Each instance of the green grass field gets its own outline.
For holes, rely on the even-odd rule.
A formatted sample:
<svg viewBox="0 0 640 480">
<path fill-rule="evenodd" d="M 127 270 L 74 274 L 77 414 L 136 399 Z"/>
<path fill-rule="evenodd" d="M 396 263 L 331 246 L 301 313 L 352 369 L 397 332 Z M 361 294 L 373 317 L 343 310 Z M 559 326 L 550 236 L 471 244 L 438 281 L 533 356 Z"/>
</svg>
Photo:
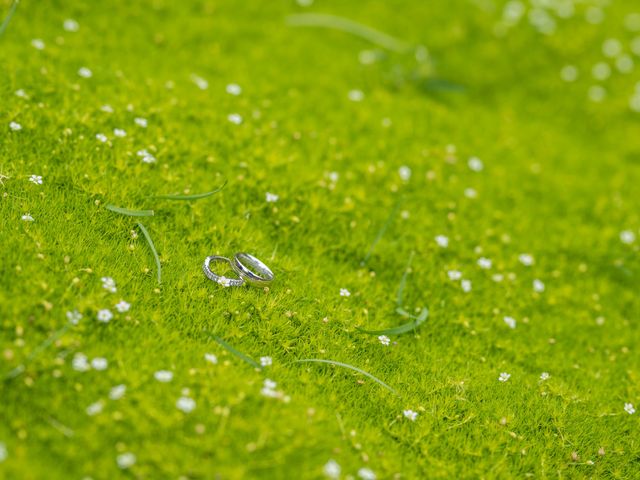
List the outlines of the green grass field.
<svg viewBox="0 0 640 480">
<path fill-rule="evenodd" d="M 636 1 L 553 0 L 522 3 L 499 0 L 375 1 L 214 0 L 72 1 L 0 0 L 0 44 L 0 479 L 215 479 L 640 478 L 639 416 L 632 406 L 640 404 L 640 9 Z M 205 279 L 201 264 L 207 255 L 230 256 L 239 251 L 251 252 L 271 267 L 277 277 L 270 288 L 224 287 Z M 108 206 L 154 212 L 135 217 L 110 210 Z M 405 334 L 368 334 L 408 323 Z M 223 187 L 200 200 L 188 197 Z M 145 228 L 159 257 L 159 270 Z"/>
</svg>

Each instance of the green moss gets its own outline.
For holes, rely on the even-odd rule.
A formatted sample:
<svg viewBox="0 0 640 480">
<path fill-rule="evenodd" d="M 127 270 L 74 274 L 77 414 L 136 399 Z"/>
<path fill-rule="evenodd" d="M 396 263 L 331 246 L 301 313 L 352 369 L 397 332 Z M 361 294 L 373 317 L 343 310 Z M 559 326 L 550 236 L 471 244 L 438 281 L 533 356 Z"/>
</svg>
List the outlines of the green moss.
<svg viewBox="0 0 640 480">
<path fill-rule="evenodd" d="M 127 470 L 135 478 L 321 478 L 327 460 L 336 459 L 345 477 L 367 466 L 381 478 L 635 478 L 638 468 L 637 416 L 625 413 L 624 402 L 640 404 L 638 314 L 639 242 L 621 243 L 620 231 L 640 232 L 638 114 L 628 109 L 637 76 L 615 73 L 602 84 L 609 94 L 601 104 L 588 100 L 592 65 L 603 60 L 602 41 L 617 37 L 626 48 L 637 33 L 624 29 L 625 18 L 638 7 L 630 0 L 607 6 L 602 24 L 587 24 L 583 3 L 549 35 L 538 34 L 526 19 L 497 36 L 504 1 L 321 1 L 306 9 L 293 2 L 188 1 L 34 2 L 23 0 L 0 39 L 0 349 L 2 353 L 0 435 L 8 456 L 0 464 L 0 478 L 117 478 L 117 455 L 131 451 L 137 462 Z M 205 279 L 200 268 L 206 255 L 228 255 L 246 250 L 267 262 L 277 276 L 270 289 L 224 288 Z M 431 63 L 418 63 L 411 53 L 389 52 L 343 30 L 287 26 L 288 15 L 311 12 L 339 15 L 395 37 L 403 45 L 427 45 Z M 382 330 L 401 325 L 425 307 L 430 317 L 414 331 L 393 338 L 389 347 L 357 329 Z M 161 286 L 153 253 L 133 218 L 107 210 L 108 204 L 156 213 L 143 220 L 161 263 Z M 107 371 L 75 371 L 71 362 L 77 353 L 109 360 Z M 327 359 L 361 369 L 393 388 L 395 395 L 357 371 L 296 361 L 303 359 Z M 272 356 L 273 365 L 257 370 L 214 340 L 216 336 L 250 359 Z M 40 352 L 40 346 L 67 325 L 66 312 L 76 309 L 85 317 Z M 226 182 L 224 190 L 196 201 L 168 201 L 160 195 L 194 195 L 215 190 Z M 576 83 L 562 82 L 559 72 L 567 63 L 579 67 Z M 175 407 L 181 395 L 195 399 L 196 409 L 187 415 Z M 473 285 L 467 294 L 447 271 L 459 270 Z M 260 394 L 266 378 L 277 382 L 275 399 Z M 99 308 L 115 312 L 109 324 L 96 321 Z M 110 388 L 124 383 L 125 397 L 109 400 Z M 79 32 L 62 30 L 66 17 L 79 20 Z M 117 281 L 116 294 L 101 288 L 105 275 Z M 173 371 L 169 384 L 153 379 L 157 370 Z M 103 412 L 89 417 L 86 407 L 102 399 Z M 476 155 L 485 169 L 474 173 L 466 162 Z M 363 49 L 377 60 L 369 66 L 357 61 Z M 241 95 L 225 93 L 229 82 L 242 86 Z M 124 298 L 132 307 L 118 314 L 114 305 Z M 493 261 L 489 271 L 476 265 L 483 255 Z M 406 408 L 419 412 L 415 423 L 402 416 Z M 361 102 L 347 99 L 352 89 L 365 93 Z M 147 164 L 137 152 L 144 149 L 158 161 Z M 412 169 L 408 182 L 398 176 L 401 165 Z M 517 258 L 531 253 L 535 264 L 526 267 Z M 435 236 L 448 236 L 449 248 L 438 247 Z M 209 82 L 203 91 L 193 82 L 193 74 Z M 545 292 L 534 292 L 533 279 L 544 281 Z M 504 315 L 517 319 L 515 330 L 504 324 Z M 30 46 L 33 38 L 44 40 L 44 51 Z M 77 76 L 81 66 L 92 70 L 92 78 Z M 43 175 L 42 186 L 28 181 L 31 174 Z M 265 202 L 267 191 L 280 196 L 276 203 Z M 12 2 L 0 0 L 3 19 Z M 240 125 L 228 121 L 231 113 L 243 117 Z M 217 355 L 217 365 L 205 360 L 205 352 Z M 133 122 L 138 116 L 148 120 L 147 129 Z M 512 374 L 508 382 L 498 382 L 500 372 Z"/>
</svg>

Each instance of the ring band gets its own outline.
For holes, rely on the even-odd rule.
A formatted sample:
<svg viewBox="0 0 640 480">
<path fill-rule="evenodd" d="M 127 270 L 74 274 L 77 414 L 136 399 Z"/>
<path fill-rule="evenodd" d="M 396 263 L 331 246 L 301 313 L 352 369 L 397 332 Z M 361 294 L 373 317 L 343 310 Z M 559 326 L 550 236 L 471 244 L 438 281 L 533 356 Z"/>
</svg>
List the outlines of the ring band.
<svg viewBox="0 0 640 480">
<path fill-rule="evenodd" d="M 240 277 L 242 279 L 248 283 L 255 286 L 268 286 L 274 279 L 274 274 L 264 263 L 252 255 L 243 252 L 234 254 L 232 267 Z"/>
<path fill-rule="evenodd" d="M 236 286 L 241 286 L 244 284 L 244 280 L 242 277 L 237 279 L 229 278 L 219 275 L 218 275 L 211 271 L 210 266 L 210 262 L 227 262 L 233 267 L 232 262 L 228 258 L 220 256 L 209 256 L 205 258 L 203 265 L 203 271 L 206 277 L 212 281 L 217 283 L 225 287 Z"/>
</svg>

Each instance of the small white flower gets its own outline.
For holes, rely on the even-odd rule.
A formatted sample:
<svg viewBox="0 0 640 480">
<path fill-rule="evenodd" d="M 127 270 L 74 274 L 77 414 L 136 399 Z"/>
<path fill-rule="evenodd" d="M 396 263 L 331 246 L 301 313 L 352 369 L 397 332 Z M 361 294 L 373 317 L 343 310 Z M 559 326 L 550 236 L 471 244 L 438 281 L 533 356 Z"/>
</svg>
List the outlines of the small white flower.
<svg viewBox="0 0 640 480">
<path fill-rule="evenodd" d="M 376 480 L 376 477 L 377 478 L 375 474 L 371 469 L 367 468 L 360 468 L 357 473 L 359 477 L 363 480 Z"/>
<path fill-rule="evenodd" d="M 269 356 L 262 356 L 264 357 L 260 357 L 260 362 L 261 366 L 266 367 L 271 366 L 272 364 L 272 358 Z"/>
<path fill-rule="evenodd" d="M 114 293 L 117 291 L 116 284 L 113 278 L 109 277 L 102 277 L 101 279 L 102 283 L 102 287 L 112 293 Z"/>
<path fill-rule="evenodd" d="M 459 280 L 462 278 L 462 274 L 460 271 L 456 270 L 449 270 L 447 273 L 448 276 L 450 280 L 455 281 Z"/>
<path fill-rule="evenodd" d="M 545 285 L 542 281 L 538 279 L 534 279 L 533 282 L 533 290 L 536 292 L 541 293 L 545 291 Z"/>
<path fill-rule="evenodd" d="M 66 312 L 66 316 L 69 322 L 73 325 L 77 325 L 82 318 L 82 314 L 77 310 L 72 310 L 74 311 L 68 311 Z"/>
<path fill-rule="evenodd" d="M 198 76 L 199 75 L 192 74 L 191 76 L 191 80 L 195 83 L 198 88 L 202 90 L 206 90 L 207 89 L 209 85 L 207 81 L 203 78 Z"/>
<path fill-rule="evenodd" d="M 578 70 L 575 66 L 571 65 L 566 65 L 561 69 L 560 74 L 560 76 L 563 81 L 568 82 L 572 82 L 576 80 L 578 76 Z"/>
<path fill-rule="evenodd" d="M 473 199 L 477 198 L 477 192 L 475 189 L 471 188 L 466 188 L 464 191 L 464 195 L 468 198 Z"/>
<path fill-rule="evenodd" d="M 86 407 L 86 414 L 90 416 L 94 416 L 102 412 L 104 406 L 102 401 L 98 401 Z"/>
<path fill-rule="evenodd" d="M 379 56 L 378 52 L 371 50 L 363 50 L 358 53 L 358 58 L 361 64 L 365 65 L 369 65 L 373 64 L 378 60 Z"/>
<path fill-rule="evenodd" d="M 81 67 L 77 72 L 80 77 L 85 78 L 91 78 L 92 76 L 93 75 L 91 70 L 85 67 Z"/>
<path fill-rule="evenodd" d="M 8 457 L 8 452 L 6 446 L 3 442 L 0 442 L 0 463 L 4 462 Z M 339 471 L 338 474 L 339 476 Z"/>
<path fill-rule="evenodd" d="M 113 317 L 113 316 L 112 312 L 108 309 L 101 309 L 100 311 L 99 309 L 97 316 L 97 320 L 103 323 L 108 323 Z"/>
<path fill-rule="evenodd" d="M 34 220 L 30 213 L 28 213 L 23 215 L 22 214 L 21 219 L 24 221 L 33 222 Z"/>
<path fill-rule="evenodd" d="M 631 244 L 635 242 L 636 238 L 636 236 L 634 232 L 629 230 L 621 231 L 619 237 L 622 243 L 627 244 Z"/>
<path fill-rule="evenodd" d="M 77 371 L 84 372 L 88 371 L 91 367 L 86 356 L 81 353 L 76 353 L 73 358 L 72 363 L 72 368 Z"/>
<path fill-rule="evenodd" d="M 226 288 L 231 286 L 231 279 L 228 278 L 224 276 L 220 276 L 217 281 L 217 283 Z"/>
<path fill-rule="evenodd" d="M 272 398 L 276 398 L 280 395 L 279 394 L 276 390 L 265 387 L 264 386 L 261 390 L 261 394 L 266 397 Z"/>
<path fill-rule="evenodd" d="M 242 90 L 240 86 L 234 83 L 233 83 L 226 85 L 226 92 L 231 95 L 237 96 L 241 94 Z"/>
<path fill-rule="evenodd" d="M 589 88 L 588 93 L 588 97 L 590 101 L 597 102 L 602 102 L 606 98 L 607 94 L 607 90 L 603 87 L 599 85 L 594 85 Z"/>
<path fill-rule="evenodd" d="M 137 151 L 137 155 L 143 159 L 141 160 L 145 163 L 154 163 L 156 162 L 156 158 L 145 149 L 140 149 L 142 150 Z"/>
<path fill-rule="evenodd" d="M 263 384 L 263 388 L 261 390 L 261 394 L 266 397 L 271 398 L 275 398 L 280 399 L 287 403 L 290 401 L 290 397 L 283 394 L 283 392 L 277 391 L 275 390 L 277 383 L 269 379 L 265 379 Z"/>
<path fill-rule="evenodd" d="M 126 136 L 127 134 L 125 130 L 123 129 L 116 128 L 113 132 L 116 137 L 122 138 Z"/>
<path fill-rule="evenodd" d="M 341 472 L 341 467 L 335 460 L 331 459 L 323 466 L 323 472 L 325 476 L 333 480 L 339 479 Z"/>
<path fill-rule="evenodd" d="M 133 453 L 128 452 L 121 454 L 116 457 L 116 463 L 120 469 L 127 469 L 135 465 L 136 461 L 136 457 Z"/>
<path fill-rule="evenodd" d="M 633 71 L 635 64 L 633 58 L 627 54 L 623 54 L 618 57 L 615 61 L 615 65 L 619 72 L 625 74 L 631 73 Z"/>
<path fill-rule="evenodd" d="M 266 192 L 265 198 L 266 202 L 271 203 L 277 202 L 279 200 L 279 196 L 275 194 L 268 192 Z"/>
<path fill-rule="evenodd" d="M 466 293 L 470 292 L 472 289 L 472 284 L 470 280 L 464 279 L 462 280 L 461 281 L 461 286 L 462 290 Z"/>
<path fill-rule="evenodd" d="M 173 374 L 171 371 L 163 370 L 159 370 L 154 373 L 154 378 L 158 381 L 162 383 L 167 383 L 173 380 Z"/>
<path fill-rule="evenodd" d="M 511 329 L 515 329 L 516 327 L 516 320 L 513 318 L 509 316 L 505 316 L 503 319 L 505 324 L 511 328 Z"/>
<path fill-rule="evenodd" d="M 403 413 L 404 417 L 412 421 L 414 421 L 417 419 L 418 415 L 418 413 L 410 409 L 406 409 L 408 410 L 404 410 Z"/>
<path fill-rule="evenodd" d="M 28 96 L 25 91 L 24 89 L 19 89 L 15 91 L 15 95 L 21 98 L 25 98 L 24 99 L 28 98 Z"/>
<path fill-rule="evenodd" d="M 180 410 L 185 413 L 189 413 L 193 411 L 196 406 L 196 401 L 189 397 L 183 396 L 178 399 L 176 403 L 176 407 Z"/>
<path fill-rule="evenodd" d="M 218 362 L 217 356 L 215 354 L 209 353 L 205 353 L 204 357 L 206 361 L 213 364 L 217 364 Z"/>
<path fill-rule="evenodd" d="M 490 259 L 483 257 L 482 257 L 478 259 L 477 264 L 483 269 L 490 269 L 492 266 L 492 262 Z"/>
<path fill-rule="evenodd" d="M 93 369 L 98 371 L 102 371 L 106 370 L 108 366 L 108 362 L 105 358 L 101 357 L 97 357 L 93 359 L 92 358 L 91 365 Z"/>
<path fill-rule="evenodd" d="M 613 38 L 611 38 L 604 41 L 602 47 L 602 51 L 604 55 L 611 58 L 616 57 L 622 53 L 622 45 L 620 41 Z"/>
<path fill-rule="evenodd" d="M 66 19 L 63 24 L 63 29 L 68 32 L 77 32 L 79 29 L 79 25 L 77 21 L 73 19 Z"/>
<path fill-rule="evenodd" d="M 281 396 L 281 394 L 275 390 L 277 383 L 269 379 L 265 379 L 263 383 L 263 387 L 261 390 L 261 395 L 271 398 L 277 398 Z"/>
<path fill-rule="evenodd" d="M 122 384 L 115 386 L 110 390 L 109 397 L 112 400 L 118 400 L 122 398 L 125 394 L 126 392 L 126 385 Z"/>
<path fill-rule="evenodd" d="M 43 183 L 43 177 L 39 175 L 34 175 L 36 174 L 29 176 L 29 181 L 37 185 L 42 185 Z"/>
<path fill-rule="evenodd" d="M 611 68 L 608 63 L 604 62 L 598 62 L 593 66 L 591 71 L 592 75 L 595 79 L 599 81 L 603 81 L 609 78 L 611 74 Z"/>
<path fill-rule="evenodd" d="M 20 131 L 22 128 L 21 124 L 12 121 L 12 122 L 9 123 L 9 128 L 13 131 Z"/>
<path fill-rule="evenodd" d="M 377 336 L 379 341 L 382 345 L 387 346 L 390 344 L 390 339 L 388 336 L 384 335 Z"/>
<path fill-rule="evenodd" d="M 108 140 L 107 136 L 102 133 L 99 133 L 95 136 L 97 140 L 103 143 L 106 143 Z"/>
<path fill-rule="evenodd" d="M 349 297 L 351 294 L 348 289 L 344 288 L 341 288 L 339 294 L 343 297 Z"/>
<path fill-rule="evenodd" d="M 33 39 L 31 42 L 31 44 L 35 49 L 40 50 L 44 50 L 45 48 L 45 44 L 43 40 L 39 39 Z"/>
<path fill-rule="evenodd" d="M 239 125 L 241 124 L 243 120 L 242 116 L 236 113 L 231 113 L 233 114 L 229 114 L 227 118 L 229 122 L 230 122 L 234 124 Z"/>
<path fill-rule="evenodd" d="M 492 275 L 492 280 L 497 283 L 502 282 L 504 279 L 504 275 L 499 273 Z"/>
<path fill-rule="evenodd" d="M 134 119 L 134 123 L 139 126 L 143 128 L 147 128 L 148 124 L 148 123 L 147 119 L 140 117 L 138 117 Z"/>
<path fill-rule="evenodd" d="M 130 307 L 130 304 L 124 300 L 120 300 L 115 306 L 115 308 L 118 312 L 123 313 L 129 311 Z"/>
<path fill-rule="evenodd" d="M 439 235 L 435 237 L 435 240 L 438 245 L 443 248 L 447 248 L 449 244 L 449 238 L 443 235 Z"/>
<path fill-rule="evenodd" d="M 540 380 L 543 381 L 545 381 L 549 379 L 550 378 L 550 374 L 547 372 L 542 372 L 540 376 Z"/>
<path fill-rule="evenodd" d="M 106 113 L 113 113 L 114 111 L 113 107 L 107 103 L 100 108 L 101 110 L 102 111 Z"/>
<path fill-rule="evenodd" d="M 339 179 L 339 173 L 335 171 L 331 171 L 333 172 L 329 172 L 327 175 L 329 179 L 332 183 L 337 183 Z"/>
<path fill-rule="evenodd" d="M 354 102 L 359 102 L 363 100 L 364 98 L 364 94 L 361 90 L 355 89 L 348 91 L 348 99 Z"/>
<path fill-rule="evenodd" d="M 406 182 L 410 180 L 412 172 L 410 167 L 406 166 L 401 166 L 398 171 L 398 173 L 401 179 Z"/>
<path fill-rule="evenodd" d="M 522 264 L 526 266 L 530 266 L 534 264 L 534 259 L 532 255 L 524 253 L 519 255 L 519 260 Z"/>
<path fill-rule="evenodd" d="M 482 161 L 477 157 L 470 157 L 468 161 L 468 168 L 475 172 L 479 172 L 483 170 L 484 166 Z"/>
<path fill-rule="evenodd" d="M 624 405 L 624 409 L 629 415 L 634 414 L 636 410 L 635 409 L 632 403 L 625 403 Z"/>
<path fill-rule="evenodd" d="M 502 382 L 506 382 L 510 379 L 511 375 L 509 373 L 503 372 L 499 374 L 499 381 Z"/>
</svg>

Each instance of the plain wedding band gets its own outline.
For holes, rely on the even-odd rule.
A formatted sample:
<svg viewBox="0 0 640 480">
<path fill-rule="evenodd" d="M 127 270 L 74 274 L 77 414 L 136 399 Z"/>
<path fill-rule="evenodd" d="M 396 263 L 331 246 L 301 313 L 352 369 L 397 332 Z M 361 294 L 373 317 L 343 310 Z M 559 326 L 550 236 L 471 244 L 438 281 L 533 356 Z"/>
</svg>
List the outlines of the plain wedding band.
<svg viewBox="0 0 640 480">
<path fill-rule="evenodd" d="M 235 254 L 232 263 L 232 267 L 240 277 L 250 284 L 256 286 L 266 286 L 272 283 L 274 276 L 273 272 L 261 261 L 254 256 L 247 253 L 240 252 Z"/>
</svg>

